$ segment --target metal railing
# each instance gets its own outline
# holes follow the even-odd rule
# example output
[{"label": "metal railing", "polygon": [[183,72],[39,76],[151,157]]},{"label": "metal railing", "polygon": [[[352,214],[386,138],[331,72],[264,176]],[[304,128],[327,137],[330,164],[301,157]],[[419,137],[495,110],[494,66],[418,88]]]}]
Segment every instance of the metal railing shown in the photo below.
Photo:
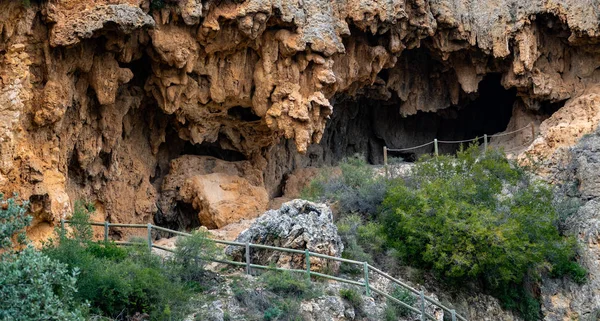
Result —
[{"label": "metal railing", "polygon": [[[246,243],[213,239],[207,239],[218,244],[234,246],[240,246],[245,248],[245,262],[241,262],[223,259],[208,258],[207,260],[219,263],[243,267],[246,269],[246,274],[251,274],[252,269],[278,270],[305,273],[309,276],[315,276],[353,285],[364,287],[366,296],[371,296],[371,292],[374,292],[420,316],[421,321],[429,320],[437,320],[436,317],[430,314],[425,311],[426,302],[441,309],[445,312],[449,313],[452,321],[467,321],[466,318],[456,313],[455,309],[450,309],[433,298],[425,295],[423,291],[420,291],[365,262],[363,262],[330,256],[305,250],[301,250],[269,246],[260,244]],[[260,265],[251,263],[251,259],[250,252],[252,248],[271,250],[305,255],[305,270]],[[174,230],[150,224],[126,224],[103,222],[87,222],[86,224],[104,227],[104,241],[109,241],[109,230],[111,227],[130,228],[143,228],[147,229],[147,243],[119,241],[113,241],[118,245],[135,245],[146,244],[150,250],[154,248],[170,252],[174,252],[173,250],[153,243],[152,231],[155,230],[185,237],[191,236],[192,234]],[[363,281],[357,281],[318,272],[311,271],[310,257],[314,257],[356,265],[362,269],[363,273]],[[385,292],[370,285],[369,279],[370,273],[379,275],[397,285],[411,292],[419,297],[420,304],[418,309],[400,300]],[[72,221],[61,219],[61,229],[65,232],[65,224],[72,224]]]}]

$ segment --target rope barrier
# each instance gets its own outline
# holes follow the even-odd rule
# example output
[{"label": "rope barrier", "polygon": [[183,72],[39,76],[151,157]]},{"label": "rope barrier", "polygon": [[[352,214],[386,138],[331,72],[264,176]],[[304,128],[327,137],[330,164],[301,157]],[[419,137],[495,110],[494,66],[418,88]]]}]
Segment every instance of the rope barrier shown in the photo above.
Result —
[{"label": "rope barrier", "polygon": [[400,149],[391,149],[389,148],[386,150],[391,151],[398,152],[410,150],[421,148],[432,144],[435,142],[433,141],[417,146],[408,148]]},{"label": "rope barrier", "polygon": [[[462,143],[473,142],[484,138],[484,136],[480,137],[476,137],[471,139],[457,140],[447,140],[449,141],[441,140],[437,140],[437,143],[451,144]],[[489,140],[489,138],[500,137],[510,135],[524,130],[529,127],[533,125],[533,121],[527,125],[519,129],[509,132],[491,135],[486,135]],[[435,141],[432,141],[418,146],[406,148],[397,149],[393,148],[385,148],[389,151],[398,152],[411,150],[421,148],[435,143]]]},{"label": "rope barrier", "polygon": [[440,143],[445,144],[454,144],[463,143],[474,142],[478,141],[483,138],[484,151],[488,149],[488,142],[490,138],[501,137],[514,134],[524,130],[529,127],[531,127],[532,141],[535,139],[535,127],[533,122],[530,122],[529,124],[519,129],[512,131],[498,134],[490,135],[484,134],[483,137],[478,137],[470,139],[451,141],[446,141],[435,139],[433,141],[420,145],[412,147],[404,148],[389,148],[386,146],[383,147],[383,151],[384,165],[386,169],[386,177],[388,177],[388,151],[395,152],[404,152],[417,149],[428,146],[432,144],[434,145],[434,153],[436,156],[439,154],[439,150],[438,146]]}]

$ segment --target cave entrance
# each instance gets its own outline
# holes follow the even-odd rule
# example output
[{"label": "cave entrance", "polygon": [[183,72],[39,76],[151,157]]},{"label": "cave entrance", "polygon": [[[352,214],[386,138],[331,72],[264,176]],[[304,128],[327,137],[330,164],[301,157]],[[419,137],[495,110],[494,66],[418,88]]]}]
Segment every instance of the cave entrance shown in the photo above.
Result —
[{"label": "cave entrance", "polygon": [[512,116],[513,106],[517,98],[517,92],[515,88],[505,89],[501,84],[501,74],[487,74],[479,84],[478,89],[478,95],[476,99],[466,105],[464,109],[459,112],[459,118],[462,118],[465,126],[465,136],[477,137],[486,134],[490,135],[505,131]]},{"label": "cave entrance", "polygon": [[[479,83],[477,93],[471,95],[463,94],[458,105],[432,112],[420,112],[404,118],[398,111],[402,103],[397,96],[387,101],[375,100],[364,97],[357,99],[339,99],[334,108],[334,114],[328,124],[320,146],[323,150],[325,164],[332,165],[344,158],[358,153],[364,155],[371,164],[383,164],[383,145],[389,148],[402,149],[409,148],[433,142],[436,138],[441,141],[453,141],[472,140],[485,134],[490,135],[505,131],[511,119],[514,104],[517,100],[517,92],[515,88],[505,89],[501,83],[502,74],[488,74]],[[406,161],[414,161],[424,154],[434,153],[433,143],[423,147],[405,152],[390,152],[388,156]],[[445,154],[454,154],[460,148],[460,144],[449,144],[439,143],[439,152]]]}]

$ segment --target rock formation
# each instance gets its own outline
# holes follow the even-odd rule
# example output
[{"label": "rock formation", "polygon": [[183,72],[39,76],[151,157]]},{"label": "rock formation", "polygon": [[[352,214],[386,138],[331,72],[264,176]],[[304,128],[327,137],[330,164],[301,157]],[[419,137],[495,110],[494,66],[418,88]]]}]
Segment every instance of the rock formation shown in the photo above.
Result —
[{"label": "rock formation", "polygon": [[[327,205],[314,203],[303,200],[293,200],[283,204],[279,210],[271,210],[258,217],[252,225],[241,233],[235,240],[237,242],[259,244],[308,251],[341,258],[344,246],[335,226],[332,212]],[[282,267],[302,270],[306,269],[305,255],[288,253],[276,251],[259,249],[251,249],[250,258],[254,264],[268,265],[273,264]],[[339,262],[315,257],[310,257],[311,271],[324,271],[328,268],[336,272],[339,267]],[[229,246],[226,250],[226,254],[237,260],[245,260],[245,249],[238,246]]]},{"label": "rock formation", "polygon": [[[219,227],[242,217],[255,217],[265,210],[268,199],[282,195],[286,179],[295,169],[333,163],[347,155],[362,153],[373,163],[382,162],[382,146],[403,149],[436,139],[463,139],[517,129],[533,121],[535,141],[528,132],[495,140],[491,143],[528,153],[522,159],[552,159],[546,165],[561,164],[565,148],[597,128],[600,73],[600,5],[597,0],[478,0],[396,0],[392,1],[262,0],[34,0],[30,1],[0,0],[0,191],[31,201],[31,211],[36,217],[35,234],[43,239],[60,219],[69,216],[75,199],[93,202],[104,220],[130,223],[153,222],[185,229],[198,226]],[[392,155],[406,158],[432,151],[430,146],[408,153]],[[457,145],[441,145],[441,152],[455,151]]]}]

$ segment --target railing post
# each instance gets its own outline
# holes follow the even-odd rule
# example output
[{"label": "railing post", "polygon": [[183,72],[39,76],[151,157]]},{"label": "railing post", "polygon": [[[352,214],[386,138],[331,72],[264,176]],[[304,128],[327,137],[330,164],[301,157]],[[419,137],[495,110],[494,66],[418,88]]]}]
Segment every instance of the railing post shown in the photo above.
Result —
[{"label": "railing post", "polygon": [[535,139],[535,126],[533,121],[529,124],[531,125],[532,141],[532,143]]},{"label": "railing post", "polygon": [[456,316],[456,312],[453,308],[453,310],[451,310],[451,313],[452,321],[457,321]]},{"label": "railing post", "polygon": [[488,147],[488,138],[487,134],[484,134],[484,152],[486,152]]},{"label": "railing post", "polygon": [[104,241],[107,242],[108,242],[109,226],[109,225],[108,221],[105,221],[104,224]]},{"label": "railing post", "polygon": [[438,141],[436,137],[434,140],[434,152],[435,156],[438,156],[439,152],[438,145]]},{"label": "railing post", "polygon": [[363,262],[363,266],[365,283],[365,290],[366,296],[370,296],[369,276],[368,265],[368,263],[367,262]]},{"label": "railing post", "polygon": [[385,174],[386,180],[388,177],[388,164],[387,147],[385,146],[384,145],[383,150],[384,166],[385,170]]},{"label": "railing post", "polygon": [[310,264],[310,254],[308,249],[305,249],[306,268],[306,271],[309,278],[311,273]]},{"label": "railing post", "polygon": [[61,226],[61,232],[64,236],[65,232],[65,228],[64,223],[65,220],[61,218],[60,222]]},{"label": "railing post", "polygon": [[245,246],[246,266],[246,274],[248,274],[248,276],[251,272],[250,267],[250,243],[248,242],[247,241]]},{"label": "railing post", "polygon": [[420,292],[421,306],[421,321],[425,321],[426,320],[425,307],[425,301],[424,292],[422,291]]},{"label": "railing post", "polygon": [[152,248],[152,226],[149,222],[147,225],[147,237],[149,250],[153,249]]}]

